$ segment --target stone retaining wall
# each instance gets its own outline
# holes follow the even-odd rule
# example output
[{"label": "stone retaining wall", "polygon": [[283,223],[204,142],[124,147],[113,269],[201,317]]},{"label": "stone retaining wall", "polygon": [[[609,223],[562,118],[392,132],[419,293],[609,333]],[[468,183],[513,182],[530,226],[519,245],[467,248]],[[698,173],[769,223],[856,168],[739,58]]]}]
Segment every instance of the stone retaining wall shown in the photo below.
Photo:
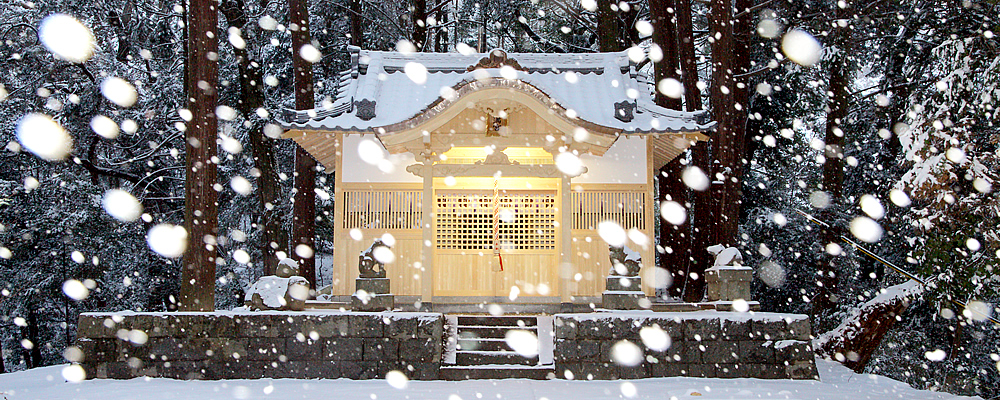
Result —
[{"label": "stone retaining wall", "polygon": [[426,380],[438,378],[442,346],[443,315],[435,313],[388,313],[219,312],[215,313],[85,313],[79,319],[77,344],[84,356],[81,363],[90,378],[125,379],[144,376],[184,379],[335,378],[368,379],[384,377],[387,372],[398,369],[412,379]]},{"label": "stone retaining wall", "polygon": [[[556,314],[554,321],[555,345],[554,350],[556,377],[582,380],[593,379],[632,379],[650,377],[690,376],[695,377],[784,379],[818,379],[813,352],[810,347],[811,331],[809,320],[802,315],[759,313],[750,314],[704,311],[683,313],[634,312],[626,313]],[[622,341],[630,341],[642,350],[642,363],[633,367],[621,366],[613,361],[612,346]],[[657,325],[671,338],[671,345],[666,351],[655,351],[648,348],[640,336],[640,329]]]}]

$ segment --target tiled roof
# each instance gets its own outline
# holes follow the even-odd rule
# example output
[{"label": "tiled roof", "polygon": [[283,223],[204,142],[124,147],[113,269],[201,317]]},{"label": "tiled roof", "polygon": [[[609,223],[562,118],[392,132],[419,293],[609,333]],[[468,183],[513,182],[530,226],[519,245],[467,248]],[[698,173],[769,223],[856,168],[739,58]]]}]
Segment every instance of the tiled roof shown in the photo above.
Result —
[{"label": "tiled roof", "polygon": [[[330,131],[358,131],[369,132],[376,128],[407,123],[443,102],[456,101],[453,92],[478,81],[515,80],[522,82],[511,87],[531,88],[551,98],[564,117],[581,119],[585,122],[626,133],[669,132],[696,132],[710,129],[713,124],[704,112],[683,112],[666,109],[653,103],[650,78],[637,72],[625,53],[590,53],[568,54],[522,53],[461,54],[453,53],[408,53],[369,51],[352,48],[352,68],[338,75],[338,92],[334,100],[312,110],[286,112],[283,116],[285,128]],[[418,63],[427,69],[426,81],[418,85],[404,72],[408,63]],[[490,60],[490,54],[508,67],[473,69],[476,65]]]}]

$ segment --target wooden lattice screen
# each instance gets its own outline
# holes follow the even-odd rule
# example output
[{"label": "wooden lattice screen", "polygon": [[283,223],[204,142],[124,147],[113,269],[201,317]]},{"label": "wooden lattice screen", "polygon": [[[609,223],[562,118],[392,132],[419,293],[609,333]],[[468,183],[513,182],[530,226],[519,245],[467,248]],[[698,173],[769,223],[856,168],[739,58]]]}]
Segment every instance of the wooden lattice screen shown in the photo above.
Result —
[{"label": "wooden lattice screen", "polygon": [[[491,250],[493,245],[493,218],[492,195],[485,192],[467,193],[455,192],[453,193],[439,193],[436,198],[437,248],[445,250]],[[508,212],[507,222],[502,220],[499,226],[499,239],[503,250],[554,250],[556,243],[556,193],[502,193],[500,197],[500,207]]]},{"label": "wooden lattice screen", "polygon": [[644,209],[646,205],[644,193],[640,192],[598,191],[572,192],[573,216],[573,229],[594,230],[601,221],[612,220],[618,223],[625,229],[635,228],[640,230],[645,229]]},{"label": "wooden lattice screen", "polygon": [[357,228],[362,229],[410,230],[421,229],[421,206],[422,192],[410,190],[380,191],[344,191],[344,228],[349,229]]}]

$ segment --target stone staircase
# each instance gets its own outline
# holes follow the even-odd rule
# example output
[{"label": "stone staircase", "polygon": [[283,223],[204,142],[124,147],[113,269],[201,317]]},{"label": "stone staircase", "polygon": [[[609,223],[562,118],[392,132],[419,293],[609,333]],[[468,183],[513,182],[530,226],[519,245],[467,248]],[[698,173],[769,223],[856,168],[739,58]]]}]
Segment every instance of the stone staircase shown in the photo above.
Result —
[{"label": "stone staircase", "polygon": [[[452,315],[447,317],[451,338],[448,351],[452,354],[446,354],[440,373],[440,378],[444,380],[493,379],[519,378],[524,379],[549,379],[554,376],[554,366],[552,362],[552,350],[551,319],[539,321],[538,316],[524,316]],[[520,330],[529,332],[539,337],[539,355],[530,358],[522,356],[509,347],[505,339],[510,330]]]}]

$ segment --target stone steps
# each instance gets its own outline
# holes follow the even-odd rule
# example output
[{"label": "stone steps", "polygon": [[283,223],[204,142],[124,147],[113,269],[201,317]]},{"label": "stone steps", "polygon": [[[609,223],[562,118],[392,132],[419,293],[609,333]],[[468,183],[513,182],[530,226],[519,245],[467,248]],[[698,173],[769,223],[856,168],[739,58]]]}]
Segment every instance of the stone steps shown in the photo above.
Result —
[{"label": "stone steps", "polygon": [[544,380],[554,378],[554,369],[551,365],[547,366],[535,366],[520,368],[516,366],[506,365],[483,365],[474,367],[466,366],[442,366],[439,376],[441,380],[448,380],[452,381],[474,379],[523,379]]},{"label": "stone steps", "polygon": [[446,380],[485,379],[506,379],[510,378],[531,379],[548,379],[555,374],[553,365],[539,365],[539,357],[525,357],[513,351],[506,343],[505,336],[512,330],[523,330],[538,335],[539,330],[537,317],[523,315],[505,316],[461,315],[455,317],[457,340],[455,352],[454,365],[442,365],[440,378]]},{"label": "stone steps", "polygon": [[463,351],[459,350],[456,354],[456,364],[460,366],[495,365],[537,365],[538,361],[537,357],[528,358],[512,351],[484,351],[480,350],[474,351]]}]

